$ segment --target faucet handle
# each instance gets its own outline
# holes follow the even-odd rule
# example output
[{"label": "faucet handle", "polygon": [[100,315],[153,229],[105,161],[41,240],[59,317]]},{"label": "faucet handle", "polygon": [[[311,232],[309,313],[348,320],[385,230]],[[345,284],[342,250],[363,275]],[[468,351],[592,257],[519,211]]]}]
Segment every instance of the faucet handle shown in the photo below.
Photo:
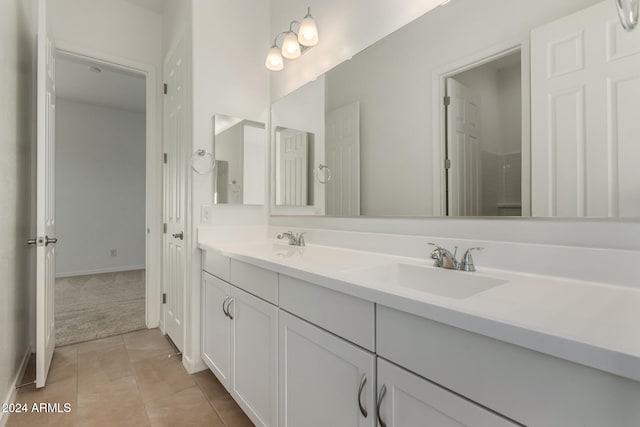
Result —
[{"label": "faucet handle", "polygon": [[304,235],[307,233],[305,232],[299,232],[297,236],[298,246],[305,246],[305,242]]},{"label": "faucet handle", "polygon": [[461,270],[468,272],[474,272],[476,271],[471,253],[474,250],[484,250],[484,248],[480,247],[473,247],[471,248],[470,248],[465,252],[461,261]]},{"label": "faucet handle", "polygon": [[441,252],[445,249],[443,248],[438,245],[434,243],[429,242],[428,245],[435,246],[430,255],[430,258],[434,260],[437,267],[442,267],[443,261],[443,252]]}]

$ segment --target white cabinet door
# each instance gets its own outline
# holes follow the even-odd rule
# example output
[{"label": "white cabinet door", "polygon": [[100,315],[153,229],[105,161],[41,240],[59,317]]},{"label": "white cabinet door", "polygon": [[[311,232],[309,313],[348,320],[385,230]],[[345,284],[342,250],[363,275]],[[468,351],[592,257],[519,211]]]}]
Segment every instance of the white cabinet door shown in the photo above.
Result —
[{"label": "white cabinet door", "polygon": [[229,299],[230,288],[229,284],[207,273],[203,273],[202,278],[202,359],[225,387],[229,389],[230,379],[230,319],[224,311]]},{"label": "white cabinet door", "polygon": [[279,314],[279,340],[280,346],[279,373],[279,418],[281,427],[356,427],[375,426],[375,409],[374,404],[375,382],[375,360],[374,355],[281,310]]},{"label": "white cabinet door", "polygon": [[256,426],[274,427],[277,425],[277,377],[278,343],[277,339],[278,311],[277,307],[232,286],[230,294],[231,298],[228,309],[231,319],[231,366],[232,372],[230,393]]},{"label": "white cabinet door", "polygon": [[378,358],[377,367],[378,383],[379,427],[404,427],[427,426],[450,427],[468,426],[483,427],[515,426],[517,425],[455,394],[382,359]]}]

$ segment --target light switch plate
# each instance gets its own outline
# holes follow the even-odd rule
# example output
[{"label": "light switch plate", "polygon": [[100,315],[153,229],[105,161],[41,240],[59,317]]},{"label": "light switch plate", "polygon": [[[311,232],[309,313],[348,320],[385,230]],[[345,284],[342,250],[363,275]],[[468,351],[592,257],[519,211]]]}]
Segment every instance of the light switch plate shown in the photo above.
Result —
[{"label": "light switch plate", "polygon": [[201,224],[212,224],[212,206],[208,205],[202,205],[201,208],[201,216],[200,220]]}]

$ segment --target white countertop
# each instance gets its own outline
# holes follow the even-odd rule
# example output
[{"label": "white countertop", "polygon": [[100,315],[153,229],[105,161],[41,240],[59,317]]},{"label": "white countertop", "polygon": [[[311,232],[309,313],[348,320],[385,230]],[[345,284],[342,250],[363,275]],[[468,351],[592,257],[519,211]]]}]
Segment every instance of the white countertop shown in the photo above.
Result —
[{"label": "white countertop", "polygon": [[427,260],[308,244],[303,248],[288,246],[276,241],[216,242],[206,237],[199,237],[199,247],[204,250],[212,250],[227,256],[376,303],[466,330],[635,380],[640,382],[640,290],[632,288],[528,274],[520,274],[499,270],[478,268],[476,273],[448,271],[451,275],[469,274],[505,280],[509,282],[462,299],[450,298],[413,289],[385,284],[359,273],[373,267],[396,263],[411,264],[431,268],[432,260]]}]

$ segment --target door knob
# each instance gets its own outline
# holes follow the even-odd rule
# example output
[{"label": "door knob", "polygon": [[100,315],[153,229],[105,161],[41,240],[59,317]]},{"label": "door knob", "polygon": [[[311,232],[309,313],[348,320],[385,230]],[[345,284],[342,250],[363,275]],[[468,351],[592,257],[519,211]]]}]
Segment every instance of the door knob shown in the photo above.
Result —
[{"label": "door knob", "polygon": [[183,232],[179,232],[181,233],[176,233],[171,235],[175,238],[179,238],[177,239],[183,240],[184,236],[183,237]]},{"label": "door knob", "polygon": [[50,243],[53,244],[57,243],[58,239],[56,238],[50,238],[49,236],[45,236],[45,246],[48,246]]}]

